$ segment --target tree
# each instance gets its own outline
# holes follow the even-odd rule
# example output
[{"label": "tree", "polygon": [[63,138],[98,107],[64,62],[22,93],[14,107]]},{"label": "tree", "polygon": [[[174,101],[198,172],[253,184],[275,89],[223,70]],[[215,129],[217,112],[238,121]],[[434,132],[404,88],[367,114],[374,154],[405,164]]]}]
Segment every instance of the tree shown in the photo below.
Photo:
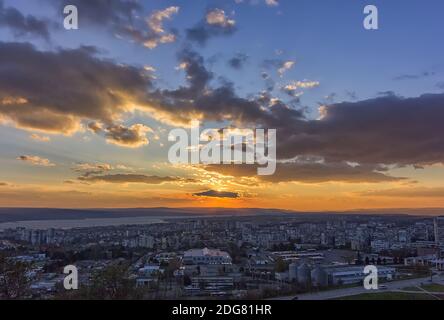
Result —
[{"label": "tree", "polygon": [[16,261],[2,255],[0,255],[0,297],[6,299],[24,299],[29,292],[30,282],[28,275],[30,268],[29,264],[18,261]]},{"label": "tree", "polygon": [[192,283],[191,278],[187,275],[185,275],[183,279],[183,282],[184,286],[190,286]]},{"label": "tree", "polygon": [[181,266],[181,263],[179,259],[178,258],[174,258],[170,260],[165,270],[166,275],[169,279],[169,277],[173,277],[174,273],[174,271],[179,270]]},{"label": "tree", "polygon": [[135,281],[129,278],[128,270],[128,266],[124,264],[114,264],[94,274],[91,280],[91,284],[88,286],[81,286],[79,290],[74,291],[67,293],[63,290],[61,290],[57,298],[66,299],[97,300],[115,300],[138,299],[143,298],[143,290],[136,287]]}]

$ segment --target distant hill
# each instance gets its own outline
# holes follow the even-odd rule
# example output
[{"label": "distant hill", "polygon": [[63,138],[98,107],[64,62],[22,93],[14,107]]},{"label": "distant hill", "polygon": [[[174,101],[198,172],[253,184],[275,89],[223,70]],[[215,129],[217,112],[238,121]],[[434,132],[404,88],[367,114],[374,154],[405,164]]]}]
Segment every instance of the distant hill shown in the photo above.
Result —
[{"label": "distant hill", "polygon": [[330,217],[331,218],[339,218],[343,215],[357,215],[355,216],[366,215],[376,216],[380,215],[396,217],[409,215],[412,219],[415,215],[416,217],[443,215],[444,209],[438,208],[412,209],[392,209],[370,210],[357,210],[345,212],[302,212],[274,209],[260,209],[254,208],[240,209],[236,208],[232,209],[228,208],[140,208],[118,209],[65,209],[43,208],[0,208],[0,223],[7,222],[38,220],[68,220],[129,217],[159,217],[166,218],[170,217],[205,216],[217,216],[221,217],[226,216],[274,216],[289,215],[314,219]]}]

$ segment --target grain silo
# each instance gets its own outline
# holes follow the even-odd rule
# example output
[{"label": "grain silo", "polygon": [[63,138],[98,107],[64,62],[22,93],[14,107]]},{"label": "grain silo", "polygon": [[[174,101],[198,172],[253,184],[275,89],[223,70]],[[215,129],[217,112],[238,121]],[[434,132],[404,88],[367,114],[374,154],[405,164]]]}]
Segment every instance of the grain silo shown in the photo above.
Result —
[{"label": "grain silo", "polygon": [[298,268],[298,264],[296,263],[291,263],[289,266],[289,280],[292,281],[297,281]]},{"label": "grain silo", "polygon": [[323,287],[329,286],[328,285],[328,275],[325,269],[318,265],[312,270],[311,275],[311,279],[314,286]]},{"label": "grain silo", "polygon": [[297,274],[297,279],[299,284],[306,285],[310,283],[311,281],[311,270],[307,264],[303,263],[298,269]]}]

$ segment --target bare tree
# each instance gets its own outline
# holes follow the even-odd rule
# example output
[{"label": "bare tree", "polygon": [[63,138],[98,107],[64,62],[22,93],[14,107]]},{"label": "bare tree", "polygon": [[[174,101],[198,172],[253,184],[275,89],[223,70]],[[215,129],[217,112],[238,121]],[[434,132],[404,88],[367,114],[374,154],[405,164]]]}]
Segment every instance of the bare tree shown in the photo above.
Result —
[{"label": "bare tree", "polygon": [[30,282],[28,275],[30,268],[29,264],[14,260],[10,258],[0,255],[0,298],[9,300],[14,299],[22,299],[26,298],[29,292]]}]

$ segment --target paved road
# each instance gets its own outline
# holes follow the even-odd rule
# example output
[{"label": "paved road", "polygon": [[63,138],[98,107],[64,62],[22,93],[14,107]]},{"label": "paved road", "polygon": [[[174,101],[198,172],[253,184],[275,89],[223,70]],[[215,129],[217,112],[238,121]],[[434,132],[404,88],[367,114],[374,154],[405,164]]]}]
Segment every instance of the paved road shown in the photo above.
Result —
[{"label": "paved road", "polygon": [[[375,290],[370,291],[360,286],[360,287],[347,288],[334,290],[325,291],[314,293],[301,294],[296,296],[290,296],[283,297],[272,299],[275,300],[294,300],[297,296],[297,300],[326,300],[361,294],[366,293],[385,292],[390,291],[402,291],[403,288],[420,286],[423,283],[430,283],[430,276],[425,278],[412,279],[406,280],[389,282],[382,284],[387,288],[383,290],[381,289],[377,291]],[[433,277],[433,282],[435,283],[444,284],[444,275],[438,275]]]}]

